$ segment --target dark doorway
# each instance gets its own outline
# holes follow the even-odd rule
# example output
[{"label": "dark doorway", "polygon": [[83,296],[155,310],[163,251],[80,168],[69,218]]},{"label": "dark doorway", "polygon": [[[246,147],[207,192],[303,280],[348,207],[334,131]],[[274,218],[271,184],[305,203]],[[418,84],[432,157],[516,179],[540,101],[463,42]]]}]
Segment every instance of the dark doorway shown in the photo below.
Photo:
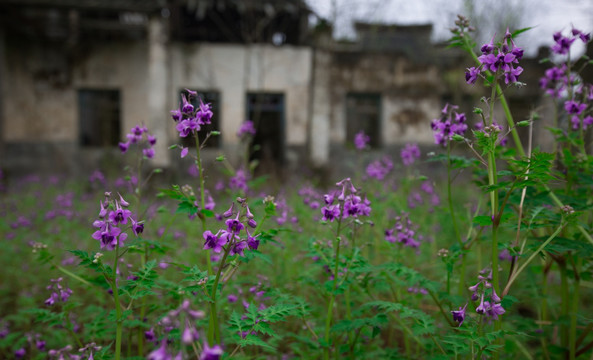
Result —
[{"label": "dark doorway", "polygon": [[352,144],[357,133],[362,131],[370,137],[370,144],[371,148],[378,148],[381,144],[381,128],[380,124],[381,110],[381,95],[373,93],[348,93],[346,100],[346,129],[347,141]]},{"label": "dark doorway", "polygon": [[285,117],[284,112],[284,94],[278,93],[247,93],[247,119],[253,121],[256,129],[256,134],[251,145],[251,160],[256,160],[260,163],[257,169],[257,173],[270,173],[275,172],[280,169],[284,161],[284,121]]},{"label": "dark doorway", "polygon": [[120,94],[118,90],[80,89],[78,93],[79,121],[79,142],[81,146],[90,147],[105,147],[116,146],[120,140]]}]

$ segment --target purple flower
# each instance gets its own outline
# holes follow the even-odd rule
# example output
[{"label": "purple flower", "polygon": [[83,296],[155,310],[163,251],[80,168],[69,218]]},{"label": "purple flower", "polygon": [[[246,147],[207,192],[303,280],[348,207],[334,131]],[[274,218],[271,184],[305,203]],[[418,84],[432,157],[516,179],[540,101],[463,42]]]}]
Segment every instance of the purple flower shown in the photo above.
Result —
[{"label": "purple flower", "polygon": [[322,220],[324,221],[328,221],[333,222],[335,218],[337,218],[340,214],[340,210],[338,205],[330,205],[328,206],[322,207],[321,211],[323,216]]},{"label": "purple flower", "polygon": [[143,151],[143,155],[150,159],[152,159],[154,157],[155,153],[154,149],[152,147],[141,150]]},{"label": "purple flower", "polygon": [[25,349],[23,348],[18,348],[14,353],[15,357],[18,359],[20,359],[24,357],[26,353]]},{"label": "purple flower", "polygon": [[228,243],[228,236],[222,236],[218,237],[217,235],[212,234],[212,232],[208,230],[203,233],[203,238],[205,239],[205,243],[203,248],[204,250],[211,249],[216,253],[220,253],[222,251],[222,247]]},{"label": "purple flower", "polygon": [[355,135],[354,142],[356,149],[360,150],[364,150],[367,146],[370,141],[370,136],[366,135],[362,130]]},{"label": "purple flower", "polygon": [[202,125],[210,124],[213,114],[210,108],[210,104],[204,104],[202,100],[200,98],[200,104],[199,109],[196,114],[197,119],[199,124]]},{"label": "purple flower", "polygon": [[143,232],[144,228],[144,224],[141,222],[137,222],[132,218],[130,217],[132,223],[132,227],[133,233],[137,236]]},{"label": "purple flower", "polygon": [[192,113],[194,109],[194,107],[187,99],[185,95],[186,94],[181,94],[182,100],[181,112],[187,115]]},{"label": "purple flower", "polygon": [[419,159],[421,155],[420,150],[417,144],[406,144],[404,148],[402,149],[400,154],[404,165],[408,166],[414,163],[416,159]]},{"label": "purple flower", "polygon": [[566,111],[570,114],[574,114],[579,115],[586,109],[587,105],[571,100],[565,102],[564,106]]},{"label": "purple flower", "polygon": [[466,82],[469,84],[474,84],[476,81],[478,77],[481,72],[480,68],[472,67],[470,68],[468,68],[465,74]]},{"label": "purple flower", "polygon": [[126,153],[129,147],[130,143],[128,142],[119,142],[119,148],[122,153]]},{"label": "purple flower", "polygon": [[441,117],[437,119],[433,119],[431,123],[431,127],[434,133],[435,144],[446,146],[448,142],[452,139],[453,135],[463,135],[467,129],[466,118],[464,113],[456,113],[457,106],[450,106],[447,103],[443,109]]},{"label": "purple flower", "polygon": [[200,357],[200,360],[219,360],[221,357],[223,353],[223,349],[218,345],[214,345],[213,347],[209,347],[208,343],[204,343],[203,350],[203,351]]},{"label": "purple flower", "polygon": [[171,356],[167,353],[167,340],[163,339],[159,348],[155,350],[148,354],[147,359],[150,360],[171,360]]},{"label": "purple flower", "polygon": [[516,82],[519,75],[522,73],[523,69],[519,66],[515,68],[512,64],[517,64],[523,55],[524,51],[515,45],[510,32],[507,30],[500,47],[494,46],[494,36],[489,43],[485,44],[481,47],[482,55],[478,57],[480,64],[479,68],[474,67],[468,68],[465,74],[465,79],[468,84],[474,84],[480,74],[484,70],[489,70],[495,73],[504,74],[505,83]]},{"label": "purple flower", "polygon": [[244,256],[244,251],[248,246],[247,241],[238,241],[232,246],[230,251],[229,254],[231,256],[237,254],[240,256]]},{"label": "purple flower", "polygon": [[451,311],[451,312],[453,316],[453,321],[458,322],[458,324],[459,328],[462,324],[465,318],[465,316],[467,304],[462,308],[463,307],[459,307],[459,310],[455,311]]},{"label": "purple flower", "polygon": [[248,238],[247,243],[250,249],[255,250],[257,250],[259,246],[260,241],[257,238],[250,235],[248,231]]},{"label": "purple flower", "polygon": [[109,220],[114,223],[113,224],[117,226],[119,224],[127,224],[127,220],[131,215],[131,211],[126,209],[121,208],[119,204],[117,202],[116,204],[116,210],[109,213]]},{"label": "purple flower", "polygon": [[59,277],[61,278],[55,279],[51,279],[51,284],[47,288],[47,290],[51,290],[52,292],[49,298],[45,301],[45,305],[50,306],[54,305],[56,301],[66,302],[72,293],[72,290],[66,287],[61,284],[63,278]]},{"label": "purple flower", "polygon": [[244,225],[240,222],[239,217],[240,212],[239,214],[238,212],[236,218],[226,220],[225,223],[227,226],[228,231],[234,234],[239,234],[244,227]]},{"label": "purple flower", "polygon": [[254,123],[250,120],[245,120],[241,125],[237,133],[237,136],[241,138],[248,134],[249,135],[253,136],[256,134],[256,130],[254,126]]}]

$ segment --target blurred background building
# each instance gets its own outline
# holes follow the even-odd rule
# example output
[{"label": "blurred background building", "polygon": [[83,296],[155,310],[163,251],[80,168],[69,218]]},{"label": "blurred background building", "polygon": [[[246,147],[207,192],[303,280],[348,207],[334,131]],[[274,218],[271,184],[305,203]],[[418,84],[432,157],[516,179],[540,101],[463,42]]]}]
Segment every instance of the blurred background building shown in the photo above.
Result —
[{"label": "blurred background building", "polygon": [[[244,120],[254,120],[258,132],[253,143],[258,149],[255,155],[264,171],[291,171],[304,165],[320,169],[330,168],[343,161],[356,133],[362,130],[370,136],[373,152],[392,151],[411,141],[428,147],[433,144],[430,122],[448,101],[470,111],[482,95],[480,87],[468,87],[464,80],[465,68],[471,66],[471,60],[463,53],[431,41],[432,24],[402,26],[361,22],[355,23],[356,39],[336,42],[329,22],[316,16],[304,0],[0,0],[0,167],[9,172],[19,173],[36,170],[71,173],[87,172],[117,160],[119,150],[116,145],[135,124],[145,124],[158,139],[153,164],[160,167],[173,167],[178,154],[166,148],[180,142],[169,111],[178,107],[183,89],[196,90],[206,102],[212,103],[214,115],[210,130],[221,130],[221,136],[209,140],[204,154],[211,160],[223,152],[231,160],[241,156],[237,131]],[[527,118],[531,110],[545,102],[536,84],[547,66],[534,59],[525,59],[522,80],[530,86],[509,90],[510,104],[519,120]]]}]

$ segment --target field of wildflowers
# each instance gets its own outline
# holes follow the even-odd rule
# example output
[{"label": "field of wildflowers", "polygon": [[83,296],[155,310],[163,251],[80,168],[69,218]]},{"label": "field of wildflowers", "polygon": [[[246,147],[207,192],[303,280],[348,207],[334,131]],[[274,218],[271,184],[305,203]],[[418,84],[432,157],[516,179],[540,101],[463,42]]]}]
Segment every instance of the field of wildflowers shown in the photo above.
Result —
[{"label": "field of wildflowers", "polygon": [[[516,127],[540,127],[538,113],[515,122],[505,99],[505,88],[520,85],[522,49],[517,45],[521,31],[508,32],[475,50],[468,19],[459,16],[451,43],[469,52],[466,82],[487,88],[490,94],[467,115],[450,103],[431,124],[440,152],[427,158],[414,143],[406,145],[399,154],[383,155],[326,188],[296,179],[282,186],[270,187],[265,178],[255,178],[247,150],[256,127],[248,120],[238,131],[247,151],[242,164],[231,164],[222,156],[218,159],[227,177],[214,183],[214,169],[204,168],[200,152],[214,132],[198,138],[201,127],[210,123],[213,113],[192,90],[186,90],[179,108],[172,111],[172,123],[181,138],[195,138],[196,147],[170,146],[182,158],[193,157],[195,179],[192,183],[154,188],[161,171],[147,167],[157,140],[144,125],[134,126],[119,147],[131,165],[111,179],[98,170],[85,181],[31,175],[17,180],[0,176],[0,233],[2,241],[0,283],[0,359],[331,359],[475,359],[487,358],[568,359],[591,358],[593,352],[592,283],[593,247],[593,158],[586,138],[593,121],[593,85],[582,82],[579,73],[589,60],[571,60],[569,50],[574,41],[590,42],[590,35],[576,29],[554,35],[556,59],[538,85],[551,97],[557,109],[554,127],[548,129],[555,137],[553,152],[541,152],[537,144],[522,144]],[[448,170],[442,182],[420,175],[415,166],[423,161],[442,162]],[[359,133],[354,145],[358,152],[366,152],[369,136]],[[452,147],[468,149],[468,158],[452,154]],[[502,106],[505,118],[494,120],[494,106]]]}]

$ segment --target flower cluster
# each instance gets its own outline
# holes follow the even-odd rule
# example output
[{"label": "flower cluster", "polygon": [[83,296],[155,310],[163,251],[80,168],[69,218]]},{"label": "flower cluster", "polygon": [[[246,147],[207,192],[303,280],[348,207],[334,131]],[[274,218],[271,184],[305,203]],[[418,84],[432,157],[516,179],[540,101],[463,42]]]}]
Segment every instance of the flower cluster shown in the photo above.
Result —
[{"label": "flower cluster", "polygon": [[367,148],[371,138],[362,131],[359,131],[355,136],[354,140],[354,144],[357,150],[363,150]]},{"label": "flower cluster", "polygon": [[138,144],[142,142],[144,136],[146,136],[146,143],[149,145],[142,149],[143,155],[150,159],[154,157],[155,153],[154,148],[153,148],[156,143],[156,137],[150,134],[145,126],[135,125],[126,136],[128,140],[125,142],[120,142],[119,147],[122,153],[126,153],[132,144]]},{"label": "flower cluster", "polygon": [[[555,98],[559,98],[568,85],[569,81],[566,75],[567,71],[567,67],[566,64],[560,64],[562,65],[555,66],[546,70],[544,76],[540,79],[539,84],[541,89],[545,90],[545,93]],[[575,80],[574,76],[571,76],[571,83]]]},{"label": "flower cluster", "polygon": [[488,70],[494,73],[503,75],[506,84],[517,82],[518,76],[524,71],[521,66],[515,66],[523,56],[523,49],[515,46],[511,33],[507,30],[503,39],[502,43],[495,47],[494,40],[494,36],[489,43],[485,44],[481,47],[482,56],[477,57],[481,65],[478,67],[472,67],[467,69],[465,76],[467,84],[474,84],[481,73]]},{"label": "flower cluster", "polygon": [[197,97],[197,92],[186,89],[188,95],[183,94],[181,95],[182,99],[182,103],[179,108],[171,111],[172,119],[177,123],[176,128],[180,137],[186,137],[195,135],[204,125],[211,124],[211,119],[213,115],[209,104],[205,104],[200,98],[200,105],[196,107],[192,106],[191,100]]},{"label": "flower cluster", "polygon": [[253,121],[249,120],[245,120],[241,125],[238,131],[237,130],[237,135],[239,138],[243,138],[248,135],[254,136],[256,134],[256,130]]},{"label": "flower cluster", "polygon": [[392,243],[400,243],[406,246],[414,248],[418,248],[420,245],[420,238],[416,239],[416,231],[414,230],[415,226],[414,225],[409,218],[409,214],[405,212],[402,212],[401,215],[395,218],[395,224],[392,228],[385,230],[385,240]]},{"label": "flower cluster", "polygon": [[99,229],[92,234],[93,239],[100,241],[101,249],[106,248],[109,250],[115,249],[117,245],[122,246],[127,238],[127,234],[123,232],[120,226],[128,224],[128,220],[130,220],[133,233],[137,235],[143,232],[144,226],[142,222],[138,222],[131,217],[132,213],[130,210],[126,209],[130,204],[122,198],[121,194],[119,200],[111,200],[111,193],[106,192],[104,201],[100,202],[100,206],[99,219],[94,222],[93,226]]},{"label": "flower cluster", "polygon": [[57,301],[66,302],[72,293],[71,289],[64,286],[61,283],[64,278],[61,277],[57,279],[50,279],[52,284],[47,286],[47,290],[51,291],[50,297],[45,301],[45,305],[50,306],[54,305]]},{"label": "flower cluster", "polygon": [[573,28],[568,36],[564,36],[561,32],[557,32],[553,34],[553,38],[555,43],[550,49],[554,54],[563,55],[568,54],[573,43],[578,38],[585,44],[591,40],[590,35],[585,33],[580,30]]},{"label": "flower cluster", "polygon": [[[489,275],[485,276],[483,275],[487,272],[483,270],[478,277],[479,282],[468,288],[472,293],[472,301],[480,300],[480,303],[476,309],[477,314],[485,315],[496,321],[499,315],[505,314],[505,310],[500,303],[501,299],[496,293],[490,281],[492,280],[492,271],[489,272]],[[490,299],[490,301],[485,301],[485,299],[487,292]]]},{"label": "flower cluster", "polygon": [[366,171],[367,176],[378,180],[382,180],[390,173],[393,168],[393,163],[386,155],[380,160],[376,160],[372,162],[367,166]]},{"label": "flower cluster", "polygon": [[[208,230],[203,233],[203,237],[205,241],[203,249],[211,249],[215,253],[221,253],[221,251],[228,251],[230,256],[237,255],[244,256],[244,250],[248,248],[253,250],[257,250],[259,246],[259,240],[256,236],[252,236],[247,227],[254,229],[257,225],[245,199],[238,197],[239,209],[235,214],[234,208],[236,204],[233,202],[230,208],[223,213],[223,217],[228,219],[225,222],[226,228],[220,230],[215,234]],[[245,230],[245,235],[241,235],[243,230]],[[245,221],[247,226],[242,222]]]},{"label": "flower cluster", "polygon": [[232,190],[241,190],[245,193],[249,190],[248,183],[247,185],[249,174],[249,173],[243,169],[238,169],[235,173],[229,180],[229,188]]},{"label": "flower cluster", "polygon": [[454,135],[463,135],[467,129],[466,117],[464,113],[457,113],[458,106],[450,105],[447,103],[443,109],[442,109],[440,118],[432,120],[431,125],[434,135],[435,143],[438,145],[446,146],[453,136]]},{"label": "flower cluster", "polygon": [[[323,196],[326,205],[321,210],[322,216],[323,216],[322,220],[333,222],[337,217],[346,218],[350,217],[355,218],[359,216],[369,216],[371,211],[370,202],[365,195],[364,200],[361,196],[355,195],[358,191],[353,185],[349,177],[335,184],[336,186],[341,187],[342,191],[331,192]],[[337,198],[337,202],[335,205],[334,203]]]},{"label": "flower cluster", "polygon": [[[170,311],[157,324],[162,328],[165,334],[170,334],[174,329],[178,329],[181,334],[181,342],[185,345],[189,345],[199,340],[199,333],[194,325],[195,321],[204,318],[205,314],[203,311],[190,309],[191,302],[186,298],[178,308]],[[160,346],[149,354],[147,359],[158,360],[164,359],[168,360],[183,359],[181,350],[176,355],[172,355],[168,346],[171,342],[167,340],[168,336],[164,336],[160,342]],[[147,340],[156,344],[158,343],[154,328],[152,328],[144,333]]]},{"label": "flower cluster", "polygon": [[[564,103],[564,107],[570,117],[571,125],[572,130],[578,130],[581,126],[581,116],[587,108],[587,104],[577,102],[573,100],[569,100]],[[593,117],[587,114],[582,120],[582,127],[585,131],[589,126],[593,125]]]},{"label": "flower cluster", "polygon": [[402,161],[405,166],[409,166],[413,164],[416,160],[420,158],[421,154],[420,150],[417,144],[406,144],[404,148],[402,149],[400,154],[402,159]]},{"label": "flower cluster", "polygon": [[81,360],[82,356],[74,354],[72,354],[73,349],[73,345],[68,345],[60,349],[53,349],[48,351],[49,358],[51,359],[64,360],[62,359],[77,360]]},{"label": "flower cluster", "polygon": [[309,206],[313,210],[317,209],[321,206],[319,200],[323,197],[317,190],[310,186],[304,186],[298,191],[298,195],[302,197],[304,204]]}]

